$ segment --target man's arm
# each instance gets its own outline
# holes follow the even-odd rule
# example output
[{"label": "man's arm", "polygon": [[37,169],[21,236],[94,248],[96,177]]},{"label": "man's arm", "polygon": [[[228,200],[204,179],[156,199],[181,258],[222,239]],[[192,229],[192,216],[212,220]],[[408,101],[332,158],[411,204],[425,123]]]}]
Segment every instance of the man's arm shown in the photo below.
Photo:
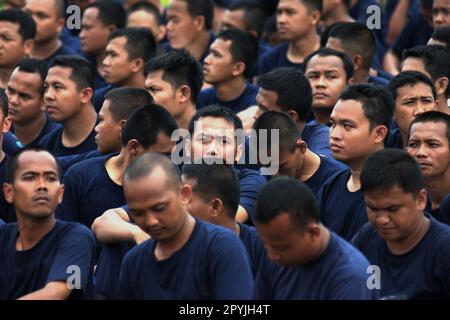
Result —
[{"label": "man's arm", "polygon": [[128,215],[123,208],[114,208],[104,212],[100,217],[96,218],[91,228],[98,241],[104,244],[111,244],[119,242],[134,241],[137,245],[151,237],[136,225],[131,223]]},{"label": "man's arm", "polygon": [[43,288],[28,294],[17,299],[20,300],[63,300],[67,299],[70,295],[71,291],[67,285],[67,283],[63,281],[53,281],[55,282],[50,282]]}]

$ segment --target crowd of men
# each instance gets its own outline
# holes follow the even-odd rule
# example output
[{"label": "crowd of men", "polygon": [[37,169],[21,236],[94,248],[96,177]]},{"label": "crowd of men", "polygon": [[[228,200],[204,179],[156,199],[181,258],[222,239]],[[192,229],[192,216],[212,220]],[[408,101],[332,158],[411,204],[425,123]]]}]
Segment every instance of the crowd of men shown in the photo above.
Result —
[{"label": "crowd of men", "polygon": [[[450,0],[172,0],[162,3],[158,0],[5,0],[0,11],[0,184],[0,299],[172,299],[193,300],[216,299],[308,299],[332,300],[413,299],[450,299]],[[67,5],[77,5],[81,10],[81,29],[67,28]],[[379,21],[376,29],[368,28],[368,18]]]}]

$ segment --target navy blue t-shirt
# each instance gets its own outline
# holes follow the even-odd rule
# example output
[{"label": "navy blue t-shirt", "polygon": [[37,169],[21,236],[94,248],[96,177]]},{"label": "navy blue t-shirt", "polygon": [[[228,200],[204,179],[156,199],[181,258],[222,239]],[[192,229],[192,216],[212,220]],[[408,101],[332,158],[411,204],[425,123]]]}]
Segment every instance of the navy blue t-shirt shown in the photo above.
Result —
[{"label": "navy blue t-shirt", "polygon": [[303,63],[293,63],[287,59],[287,53],[289,42],[284,42],[268,50],[259,58],[257,66],[257,74],[258,76],[269,72],[276,68],[285,67],[295,67],[303,70]]},{"label": "navy blue t-shirt", "polygon": [[64,176],[63,183],[65,187],[64,198],[57,215],[60,220],[80,222],[90,228],[95,219],[105,212],[106,210],[124,205],[126,202],[123,191],[123,187],[118,185],[112,181],[107,172],[105,166],[105,162],[114,155],[112,154],[85,160],[80,162],[69,169]]},{"label": "navy blue t-shirt", "polygon": [[317,154],[324,155],[330,158],[333,158],[332,153],[330,147],[329,138],[329,134],[330,128],[324,125],[318,123],[314,121],[305,124],[302,134],[302,140],[306,142],[309,149]]},{"label": "navy blue t-shirt", "polygon": [[117,88],[120,86],[116,85],[109,84],[109,85],[104,86],[99,89],[95,90],[94,95],[92,101],[93,106],[97,113],[99,112],[103,104],[105,97],[106,93],[115,88]]},{"label": "navy blue t-shirt", "polygon": [[67,27],[64,27],[61,32],[60,35],[60,39],[64,45],[64,46],[69,48],[74,51],[75,51],[76,54],[81,54],[81,45],[80,40],[78,36],[73,34],[72,33]]},{"label": "navy blue t-shirt", "polygon": [[54,130],[42,138],[39,144],[44,147],[50,151],[55,157],[59,157],[85,153],[86,152],[93,151],[97,149],[97,145],[95,142],[95,138],[96,134],[94,128],[85,140],[77,146],[73,147],[66,147],[62,144],[62,140],[63,126]]},{"label": "navy blue t-shirt", "polygon": [[264,244],[259,238],[255,227],[246,225],[247,224],[238,223],[240,230],[239,237],[244,245],[246,249],[250,259],[250,263],[253,275],[256,276],[259,266],[264,258],[265,257]]},{"label": "navy blue t-shirt", "polygon": [[[12,221],[16,219],[12,218],[13,214],[14,216],[14,210],[12,205],[6,201],[5,197],[3,192],[1,192],[0,197],[0,219],[1,219],[7,222],[11,222]],[[8,156],[5,152],[5,157],[1,160],[0,165],[0,185],[3,186],[4,181],[5,183],[7,168]]]},{"label": "navy blue t-shirt", "polygon": [[198,95],[196,103],[197,109],[200,109],[204,107],[212,104],[221,106],[226,107],[237,113],[246,109],[251,106],[256,105],[256,96],[258,93],[259,87],[252,84],[247,84],[245,89],[240,96],[233,100],[229,101],[223,101],[219,100],[217,96],[215,87],[211,87],[203,90]]},{"label": "navy blue t-shirt", "polygon": [[61,125],[50,120],[50,119],[46,114],[46,121],[44,126],[38,136],[31,142],[26,146],[35,146],[40,145],[40,140],[48,134],[59,128],[61,128]]},{"label": "navy blue t-shirt", "polygon": [[57,221],[53,229],[42,238],[39,243],[32,248],[24,251],[16,251],[16,244],[19,232],[17,223],[11,223],[0,227],[0,300],[7,299],[15,299],[43,288],[47,283],[57,281],[67,281],[75,272],[70,266],[77,266],[80,271],[81,289],[74,289],[69,299],[94,299],[93,273],[95,250],[95,238],[89,229],[76,223]]},{"label": "navy blue t-shirt", "polygon": [[157,240],[150,239],[132,249],[126,254],[121,268],[119,285],[117,295],[118,299],[180,299],[184,300],[193,299],[197,300],[204,299],[251,299],[253,287],[253,280],[246,251],[240,239],[231,231],[222,227],[210,224],[196,219],[195,227],[187,243],[170,257],[159,262],[154,255]]},{"label": "navy blue t-shirt", "polygon": [[5,224],[5,222],[4,221],[0,219],[0,226]]},{"label": "navy blue t-shirt", "polygon": [[401,254],[393,254],[389,249],[385,240],[381,238],[369,223],[364,226],[351,242],[366,256],[372,265],[376,265],[380,268],[381,274],[381,281],[380,298],[391,296],[390,297],[398,299],[450,299],[450,227],[439,222],[429,216],[430,222],[429,229],[424,236],[416,246],[408,252]]},{"label": "navy blue t-shirt", "polygon": [[67,55],[77,55],[77,53],[75,50],[63,43],[62,44],[58,50],[48,57],[41,60],[47,63],[49,66],[52,60],[52,59],[58,56]]},{"label": "navy blue t-shirt", "polygon": [[266,257],[255,279],[255,285],[254,298],[261,300],[339,300],[374,299],[376,296],[374,292],[368,289],[367,284],[369,263],[365,257],[351,245],[332,232],[329,243],[323,254],[318,259],[303,266],[292,268],[282,266],[271,261]]},{"label": "navy blue t-shirt", "polygon": [[440,207],[439,206],[440,212],[440,220],[445,223],[449,225],[450,225],[450,193],[444,200]]},{"label": "navy blue t-shirt", "polygon": [[250,169],[236,169],[239,178],[240,188],[240,200],[239,204],[244,208],[249,216],[250,218],[253,214],[253,211],[256,205],[257,197],[259,193],[267,181],[258,171]]},{"label": "navy blue t-shirt", "polygon": [[396,129],[390,130],[388,137],[385,144],[385,148],[401,149],[403,150],[404,149],[403,144],[403,140],[399,129],[398,128]]},{"label": "navy blue t-shirt", "polygon": [[338,172],[347,169],[348,167],[342,163],[332,158],[327,157],[319,154],[320,160],[320,165],[318,169],[309,179],[304,182],[313,192],[316,197],[317,197],[321,188],[326,180]]},{"label": "navy blue t-shirt", "polygon": [[11,156],[15,154],[16,152],[22,148],[23,148],[23,145],[13,133],[8,131],[4,136],[3,139],[3,151],[7,154]]},{"label": "navy blue t-shirt", "polygon": [[389,85],[389,80],[383,77],[375,76],[376,77],[369,76],[368,81],[368,83],[377,84],[383,86],[387,88]]},{"label": "navy blue t-shirt", "polygon": [[91,55],[84,54],[83,57],[87,59],[92,65],[95,73],[95,83],[94,90],[98,90],[104,87],[108,86],[108,84],[104,78],[99,74],[97,67],[97,62],[95,57]]},{"label": "navy blue t-shirt", "polygon": [[95,151],[90,151],[85,153],[72,155],[68,156],[57,157],[58,162],[60,166],[62,173],[62,178],[70,167],[84,160],[85,160],[101,156],[103,155],[97,150],[93,150]]},{"label": "navy blue t-shirt", "polygon": [[348,191],[347,183],[351,175],[350,169],[339,172],[328,179],[324,184],[318,195],[318,201],[321,208],[321,220],[323,224],[346,240],[350,240],[368,220],[363,191],[359,190],[355,192]]}]

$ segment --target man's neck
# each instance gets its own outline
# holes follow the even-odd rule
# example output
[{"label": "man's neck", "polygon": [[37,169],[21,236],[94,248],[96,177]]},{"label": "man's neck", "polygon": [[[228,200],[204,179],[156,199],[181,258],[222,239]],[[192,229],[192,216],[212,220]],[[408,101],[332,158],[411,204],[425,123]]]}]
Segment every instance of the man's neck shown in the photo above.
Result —
[{"label": "man's neck", "polygon": [[329,244],[331,238],[331,234],[329,230],[324,226],[320,223],[319,222],[320,233],[319,237],[320,237],[315,248],[315,253],[314,251],[312,258],[311,256],[310,262],[315,262],[313,261],[317,260],[323,255],[327,248]]},{"label": "man's neck", "polygon": [[289,42],[287,53],[287,57],[290,62],[297,64],[302,63],[305,57],[312,53],[320,48],[320,44],[319,37],[315,31],[310,32],[307,36],[302,38],[295,41]]},{"label": "man's neck", "polygon": [[296,178],[303,182],[307,181],[309,179],[316,173],[320,166],[321,160],[319,156],[308,149],[307,148],[306,154],[305,152],[303,164],[296,174]]},{"label": "man's neck", "polygon": [[196,112],[196,108],[194,104],[191,101],[187,102],[184,108],[183,107],[183,112],[177,117],[175,119],[180,129],[188,129],[189,123],[192,118]]},{"label": "man's neck", "polygon": [[185,212],[185,220],[181,229],[178,234],[169,240],[157,241],[154,254],[158,261],[164,260],[169,258],[176,252],[182,248],[187,243],[193,232],[196,222],[194,218],[187,212]]},{"label": "man's neck", "polygon": [[245,90],[247,86],[247,80],[243,77],[237,77],[216,85],[215,84],[216,93],[217,97],[220,101],[227,102],[231,101],[239,97]]},{"label": "man's neck", "polygon": [[425,185],[430,199],[432,203],[432,209],[436,209],[441,205],[443,201],[450,192],[450,168],[448,168],[444,174],[438,177],[434,177],[429,179],[425,178]]},{"label": "man's neck", "polygon": [[45,42],[35,43],[30,57],[43,60],[51,56],[62,46],[62,42],[60,41],[58,37],[57,37]]},{"label": "man's neck", "polygon": [[314,116],[315,119],[317,123],[327,126],[330,122],[330,117],[333,107],[329,108],[312,108],[312,109]]},{"label": "man's neck", "polygon": [[127,152],[126,148],[122,148],[119,154],[108,159],[105,163],[105,168],[109,176],[114,183],[120,186],[122,186],[123,177],[125,173],[126,169],[131,161],[131,155]]},{"label": "man's neck", "polygon": [[184,48],[198,61],[200,61],[208,48],[211,35],[209,31],[203,30],[205,31],[200,32],[196,38],[189,44]]},{"label": "man's neck", "polygon": [[357,70],[355,70],[353,77],[354,84],[364,83],[368,83],[369,79],[369,71],[360,68]]},{"label": "man's neck", "polygon": [[123,83],[117,84],[121,87],[126,87],[139,88],[143,89],[145,88],[144,83],[145,85],[145,78],[142,71],[134,74],[130,77],[122,82]]},{"label": "man's neck", "polygon": [[16,251],[24,251],[32,248],[40,242],[44,236],[50,232],[54,228],[56,221],[53,214],[48,219],[38,220],[34,219],[18,214],[17,218],[19,229],[19,235],[16,241]]},{"label": "man's neck", "polygon": [[40,113],[39,116],[33,119],[26,123],[20,123],[14,122],[14,133],[17,137],[22,143],[22,144],[27,145],[36,139],[42,131],[46,123],[46,118],[44,113]]},{"label": "man's neck", "polygon": [[0,68],[0,88],[6,89],[7,88],[7,84],[9,80],[10,76],[12,72],[12,69],[10,68]]},{"label": "man's neck", "polygon": [[63,127],[62,138],[62,142],[65,147],[74,147],[80,144],[90,135],[96,124],[97,116],[92,104],[84,105],[82,111],[70,119],[62,123]]},{"label": "man's neck", "polygon": [[400,240],[394,241],[387,241],[387,245],[390,251],[394,254],[399,255],[404,254],[412,250],[423,238],[426,234],[429,229],[430,225],[430,221],[424,214],[420,220],[415,227],[406,237],[402,237]]}]

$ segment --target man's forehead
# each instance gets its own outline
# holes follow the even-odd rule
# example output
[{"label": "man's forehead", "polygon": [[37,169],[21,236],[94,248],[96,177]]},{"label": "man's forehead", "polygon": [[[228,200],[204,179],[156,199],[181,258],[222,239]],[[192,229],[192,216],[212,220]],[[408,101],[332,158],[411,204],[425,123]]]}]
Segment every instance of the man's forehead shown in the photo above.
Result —
[{"label": "man's forehead", "polygon": [[229,133],[234,134],[235,129],[234,124],[229,122],[223,118],[215,117],[205,117],[197,120],[194,125],[194,133],[202,133],[206,132],[213,133],[225,133],[225,132]]},{"label": "man's forehead", "polygon": [[415,123],[411,126],[410,133],[411,137],[422,138],[429,138],[446,139],[446,127],[444,123],[440,122],[427,121],[425,122],[419,122]]},{"label": "man's forehead", "polygon": [[55,158],[50,154],[46,151],[26,151],[19,155],[18,160],[18,171],[27,171],[31,170],[40,171],[52,171],[57,172],[57,164]]}]

